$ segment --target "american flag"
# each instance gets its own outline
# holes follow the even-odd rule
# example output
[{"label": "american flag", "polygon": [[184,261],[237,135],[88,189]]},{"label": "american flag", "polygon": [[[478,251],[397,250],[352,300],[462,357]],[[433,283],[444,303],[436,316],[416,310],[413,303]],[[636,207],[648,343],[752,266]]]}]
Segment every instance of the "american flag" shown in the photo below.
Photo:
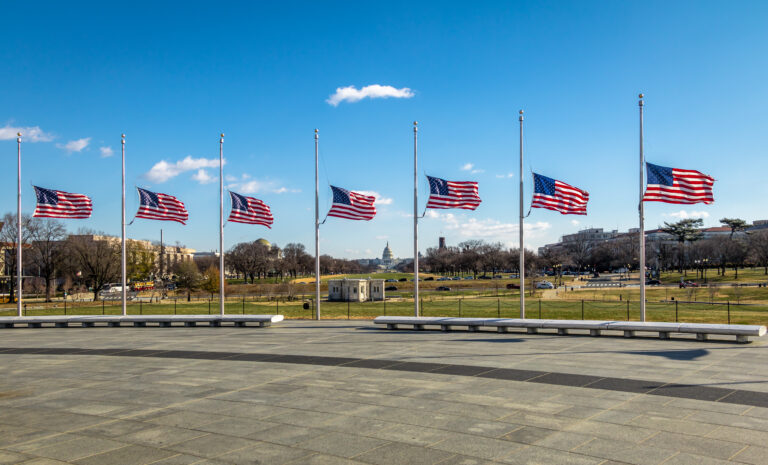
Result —
[{"label": "american flag", "polygon": [[585,191],[560,181],[534,173],[534,192],[532,204],[532,208],[544,208],[559,212],[562,214],[570,214],[587,215],[586,209],[589,198],[589,194]]},{"label": "american flag", "polygon": [[459,208],[463,209],[474,210],[480,205],[481,201],[478,191],[478,183],[466,181],[449,181],[435,177],[427,176],[430,189],[430,194],[426,208],[439,209]]},{"label": "american flag", "polygon": [[375,197],[354,192],[341,188],[331,186],[333,194],[333,202],[330,210],[328,216],[336,217],[354,220],[372,220],[377,212],[374,205]]},{"label": "american flag", "polygon": [[647,182],[646,191],[643,197],[643,201],[654,201],[678,204],[693,204],[702,202],[709,205],[714,202],[712,189],[715,179],[698,171],[672,168],[646,163],[647,173]]},{"label": "american flag", "polygon": [[153,192],[137,187],[140,199],[140,206],[136,216],[138,218],[169,221],[176,221],[182,224],[186,224],[185,222],[188,218],[188,213],[183,203],[175,197],[167,194]]},{"label": "american flag", "polygon": [[33,186],[35,190],[37,199],[37,206],[33,214],[34,217],[51,218],[72,218],[81,219],[90,218],[92,211],[92,204],[91,200],[88,196],[81,194],[77,194],[54,190]]},{"label": "american flag", "polygon": [[274,220],[269,207],[262,201],[255,198],[245,196],[230,191],[232,206],[231,212],[228,221],[232,222],[263,225],[271,229]]}]

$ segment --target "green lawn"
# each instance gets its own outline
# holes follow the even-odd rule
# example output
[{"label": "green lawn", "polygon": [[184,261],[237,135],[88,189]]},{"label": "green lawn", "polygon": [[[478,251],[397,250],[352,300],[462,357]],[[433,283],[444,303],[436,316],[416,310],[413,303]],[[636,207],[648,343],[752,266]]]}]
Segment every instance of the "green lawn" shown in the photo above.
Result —
[{"label": "green lawn", "polygon": [[[649,301],[647,305],[647,319],[653,321],[675,321],[677,308],[677,320],[683,322],[726,323],[730,314],[730,322],[736,324],[768,324],[768,305],[712,305],[705,303],[665,303]],[[554,300],[526,299],[526,316],[530,318],[563,319],[639,320],[639,306],[636,300],[610,300],[602,301]],[[422,299],[421,314],[427,316],[514,318],[519,317],[519,301],[517,296],[495,297]],[[322,318],[336,319],[340,318],[367,319],[382,315],[413,315],[413,300],[399,299],[397,301],[353,303],[339,302],[321,302]],[[305,310],[301,301],[286,302],[246,299],[246,302],[231,300],[226,303],[226,314],[283,314],[287,318],[314,318],[313,306]],[[188,303],[184,300],[167,300],[160,303],[142,304],[131,303],[128,307],[128,314],[218,314],[218,301],[195,301]],[[120,314],[119,302],[79,303],[74,307],[68,304],[66,314]],[[27,305],[25,315],[64,315],[64,308],[59,302],[55,305],[31,303]],[[0,316],[15,316],[15,309],[6,307],[0,311]]]}]

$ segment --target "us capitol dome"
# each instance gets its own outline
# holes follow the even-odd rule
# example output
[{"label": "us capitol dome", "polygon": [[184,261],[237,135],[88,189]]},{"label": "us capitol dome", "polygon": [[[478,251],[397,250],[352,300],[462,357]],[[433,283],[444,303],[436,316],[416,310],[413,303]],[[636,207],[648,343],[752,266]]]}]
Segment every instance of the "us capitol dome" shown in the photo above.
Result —
[{"label": "us capitol dome", "polygon": [[388,262],[391,263],[394,259],[394,255],[392,251],[389,246],[388,241],[382,255],[382,261],[386,263]]}]

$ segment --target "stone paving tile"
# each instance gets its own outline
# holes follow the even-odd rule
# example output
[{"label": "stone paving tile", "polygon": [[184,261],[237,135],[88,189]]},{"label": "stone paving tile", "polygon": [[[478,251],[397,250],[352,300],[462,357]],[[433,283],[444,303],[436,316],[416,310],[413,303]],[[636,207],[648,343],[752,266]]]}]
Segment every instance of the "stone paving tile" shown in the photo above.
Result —
[{"label": "stone paving tile", "polygon": [[28,441],[19,442],[11,445],[4,446],[4,449],[17,452],[25,453],[39,448],[70,441],[76,439],[85,437],[85,436],[73,434],[55,433],[47,432],[47,434]]},{"label": "stone paving tile", "polygon": [[293,448],[275,444],[263,443],[256,443],[250,446],[231,451],[217,456],[215,460],[230,463],[245,464],[274,465],[283,464],[287,462],[298,460],[310,456],[313,452],[297,448]]},{"label": "stone paving tile", "polygon": [[546,447],[566,451],[570,451],[593,440],[593,436],[574,432],[558,431],[537,442],[536,445],[542,447]]},{"label": "stone paving tile", "polygon": [[277,423],[236,417],[231,417],[226,419],[196,427],[196,430],[231,436],[242,437],[247,437],[259,431],[277,426]]},{"label": "stone paving tile", "polygon": [[389,443],[389,441],[344,433],[338,433],[332,432],[308,440],[297,444],[296,447],[318,452],[350,458]]},{"label": "stone paving tile", "polygon": [[29,456],[14,452],[0,450],[0,465],[10,465],[20,463],[24,461],[29,458]]},{"label": "stone paving tile", "polygon": [[374,433],[384,430],[396,425],[401,428],[411,426],[379,420],[345,415],[322,423],[322,428],[328,430],[353,434],[358,434],[367,436],[378,437]]},{"label": "stone paving tile", "polygon": [[639,443],[650,437],[656,435],[656,431],[644,428],[607,423],[598,421],[587,420],[569,426],[565,430],[607,439],[613,439],[622,441]]},{"label": "stone paving tile", "polygon": [[97,435],[112,438],[121,437],[126,435],[132,433],[146,429],[152,425],[143,422],[115,419],[117,420],[107,420],[99,424],[79,430],[76,433],[84,435]]},{"label": "stone paving tile", "polygon": [[717,424],[706,423],[690,419],[684,420],[680,420],[644,415],[640,415],[629,422],[629,425],[642,427],[650,429],[671,432],[677,432],[686,434],[703,436],[713,431],[718,428]]},{"label": "stone paving tile", "polygon": [[290,446],[297,444],[327,433],[328,432],[324,430],[304,427],[291,425],[280,425],[254,433],[248,436],[249,439],[275,443]]},{"label": "stone paving tile", "polygon": [[474,457],[462,455],[455,455],[438,463],[438,465],[494,465],[500,463],[495,461],[490,461]]},{"label": "stone paving tile", "polygon": [[530,426],[523,426],[515,430],[502,436],[502,439],[524,444],[533,444],[542,440],[557,432],[554,430]]},{"label": "stone paving tile", "polygon": [[727,459],[735,454],[744,448],[744,444],[719,440],[709,437],[705,438],[675,433],[667,432],[663,434],[657,434],[643,443],[643,445],[675,451],[687,452],[693,454],[697,454],[720,459]]},{"label": "stone paving tile", "polygon": [[768,447],[759,447],[754,445],[747,447],[731,458],[737,462],[746,463],[754,465],[764,465],[768,456]]},{"label": "stone paving tile", "polygon": [[455,454],[445,451],[408,445],[401,443],[390,443],[378,448],[355,457],[355,459],[366,463],[370,463],[378,465],[409,464],[431,465],[436,464],[455,455]]},{"label": "stone paving tile", "polygon": [[387,428],[383,428],[365,433],[368,436],[386,440],[400,442],[414,445],[425,446],[439,442],[445,439],[447,432],[444,430],[417,426],[400,424],[390,424]]},{"label": "stone paving tile", "polygon": [[251,440],[214,434],[208,434],[200,437],[168,446],[165,448],[177,452],[209,458],[214,458],[220,455],[239,449],[255,445],[257,443]]},{"label": "stone paving tile", "polygon": [[744,415],[732,415],[728,414],[702,411],[698,411],[688,419],[692,421],[703,422],[719,425],[739,427],[753,429],[764,431],[768,431],[768,417],[761,418]]},{"label": "stone paving tile", "polygon": [[101,465],[105,464],[114,465],[137,465],[153,463],[166,458],[176,455],[175,452],[137,445],[129,445],[129,446],[103,453],[94,455],[74,461],[77,465]]},{"label": "stone paving tile", "polygon": [[431,445],[428,447],[450,452],[477,457],[490,460],[496,460],[509,454],[523,447],[523,444],[505,440],[480,437],[455,433],[445,433],[443,441]]},{"label": "stone paving tile", "polygon": [[717,459],[709,457],[686,453],[679,453],[668,460],[663,464],[688,465],[732,465],[734,462],[726,460]]},{"label": "stone paving tile", "polygon": [[23,465],[68,465],[68,462],[64,462],[52,459],[46,458],[35,458],[30,460],[22,462],[17,462]]},{"label": "stone paving tile", "polygon": [[156,447],[164,447],[168,446],[206,435],[206,432],[161,425],[155,425],[148,423],[144,429],[120,437],[121,440],[132,443]]},{"label": "stone paving tile", "polygon": [[183,428],[195,428],[207,424],[228,419],[230,417],[208,413],[204,413],[188,411],[179,411],[156,417],[149,420],[149,422],[161,425]]},{"label": "stone paving tile", "polygon": [[191,465],[193,464],[198,465],[204,459],[200,457],[186,454],[174,453],[176,454],[167,458],[152,462],[152,465]]},{"label": "stone paving tile", "polygon": [[528,446],[508,456],[501,459],[501,462],[516,465],[587,465],[605,465],[605,460],[601,458],[591,457],[584,455],[536,446]]},{"label": "stone paving tile", "polygon": [[626,442],[596,438],[574,449],[573,452],[594,457],[598,457],[636,465],[655,465],[660,463],[676,454],[676,452],[642,445],[638,445],[630,442]]},{"label": "stone paving tile", "polygon": [[43,457],[51,458],[64,461],[72,461],[89,456],[124,447],[128,444],[111,440],[91,437],[80,437],[71,440],[41,447],[30,451],[28,453]]},{"label": "stone paving tile", "polygon": [[312,455],[300,458],[286,463],[286,465],[360,465],[364,463],[355,460],[329,455],[316,453]]},{"label": "stone paving tile", "polygon": [[716,438],[715,439],[733,442],[744,444],[748,444],[761,446],[768,445],[768,432],[728,426],[721,426],[707,435],[706,437]]}]

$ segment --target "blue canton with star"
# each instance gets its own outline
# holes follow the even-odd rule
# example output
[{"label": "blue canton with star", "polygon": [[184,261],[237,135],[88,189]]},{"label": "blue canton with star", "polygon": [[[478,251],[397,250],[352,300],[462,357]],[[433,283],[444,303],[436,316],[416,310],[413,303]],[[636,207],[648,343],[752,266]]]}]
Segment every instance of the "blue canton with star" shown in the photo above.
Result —
[{"label": "blue canton with star", "polygon": [[141,205],[152,207],[159,208],[159,199],[155,193],[141,188],[137,188],[139,192]]},{"label": "blue canton with star", "polygon": [[232,208],[236,210],[244,211],[248,211],[248,206],[247,200],[244,196],[231,192],[230,192],[232,200]]},{"label": "blue canton with star", "polygon": [[647,184],[653,184],[669,186],[673,186],[673,179],[672,168],[652,164],[646,162],[647,172]]},{"label": "blue canton with star", "polygon": [[534,173],[534,193],[538,193],[551,196],[555,195],[555,180],[551,178],[541,175]]},{"label": "blue canton with star", "polygon": [[430,193],[433,194],[441,195],[445,196],[449,195],[448,185],[446,180],[434,177],[427,176],[430,188]]},{"label": "blue canton with star", "polygon": [[351,205],[351,199],[350,201],[349,191],[344,189],[333,186],[331,186],[333,193],[333,203],[337,203],[342,204]]},{"label": "blue canton with star", "polygon": [[53,191],[48,189],[37,187],[35,185],[35,189],[37,198],[37,202],[41,204],[52,205],[58,205],[58,198],[57,193]]}]

